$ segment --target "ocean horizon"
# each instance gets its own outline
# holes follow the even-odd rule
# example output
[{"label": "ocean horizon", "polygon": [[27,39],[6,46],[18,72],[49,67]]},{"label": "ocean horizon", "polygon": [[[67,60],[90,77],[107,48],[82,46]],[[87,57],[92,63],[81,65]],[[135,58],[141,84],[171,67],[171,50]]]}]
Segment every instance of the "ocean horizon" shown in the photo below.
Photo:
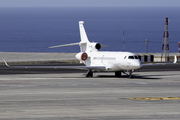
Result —
[{"label": "ocean horizon", "polygon": [[73,46],[58,48],[50,49],[47,47],[58,45],[71,43],[75,43],[80,41],[79,29],[79,21],[84,21],[84,25],[89,41],[93,42],[97,42],[104,45],[106,45],[109,47],[103,47],[100,51],[123,51],[123,35],[122,30],[126,31],[124,36],[125,44],[124,46],[126,51],[137,53],[145,53],[146,51],[145,39],[149,39],[148,46],[148,53],[162,53],[163,35],[166,16],[170,19],[169,26],[169,53],[178,53],[178,42],[180,42],[180,23],[179,25],[180,17],[178,14],[180,10],[180,7],[143,7],[139,8],[135,7],[131,7],[97,8],[98,7],[92,8],[93,7],[85,8],[4,8],[0,7],[0,52],[67,52],[67,53],[80,51],[79,46]]}]

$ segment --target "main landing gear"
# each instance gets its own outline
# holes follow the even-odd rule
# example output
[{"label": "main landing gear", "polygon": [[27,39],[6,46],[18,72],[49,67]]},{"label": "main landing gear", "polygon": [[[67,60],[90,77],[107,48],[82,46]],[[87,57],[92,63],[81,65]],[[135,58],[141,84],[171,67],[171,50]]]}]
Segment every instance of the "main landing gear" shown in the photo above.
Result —
[{"label": "main landing gear", "polygon": [[86,75],[86,77],[93,77],[93,73],[92,70],[89,70]]},{"label": "main landing gear", "polygon": [[130,73],[128,74],[124,71],[119,71],[115,72],[115,77],[121,77],[121,72],[122,72],[127,75],[128,75],[130,79],[133,78],[133,74],[132,76],[133,70],[129,70],[128,72]]},{"label": "main landing gear", "polygon": [[[116,77],[121,77],[122,72],[125,74],[129,76],[130,79],[133,78],[133,74],[132,76],[133,70],[129,70],[128,72],[130,73],[128,74],[126,72],[122,71],[116,71],[115,74]],[[86,75],[86,77],[93,77],[93,74],[92,70],[89,70]]]},{"label": "main landing gear", "polygon": [[121,77],[121,72],[123,71],[119,71],[115,72],[115,77]]}]

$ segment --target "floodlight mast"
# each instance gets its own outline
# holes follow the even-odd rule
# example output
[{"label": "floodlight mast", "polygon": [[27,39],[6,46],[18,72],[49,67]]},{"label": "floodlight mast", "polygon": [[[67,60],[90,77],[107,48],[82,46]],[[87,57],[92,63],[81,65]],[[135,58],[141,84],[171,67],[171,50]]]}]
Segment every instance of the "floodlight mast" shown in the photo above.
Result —
[{"label": "floodlight mast", "polygon": [[166,17],[164,30],[163,39],[162,49],[161,60],[162,61],[163,56],[163,52],[165,52],[165,61],[169,61],[169,43],[168,39],[169,37],[168,26],[168,22],[170,22],[168,19],[168,17]]},{"label": "floodlight mast", "polygon": [[145,39],[146,47],[146,55],[148,52],[148,44],[149,40],[147,39]]},{"label": "floodlight mast", "polygon": [[124,35],[126,31],[124,30],[120,31],[123,32],[123,51],[125,51],[125,50],[124,43],[125,45],[124,39]]}]

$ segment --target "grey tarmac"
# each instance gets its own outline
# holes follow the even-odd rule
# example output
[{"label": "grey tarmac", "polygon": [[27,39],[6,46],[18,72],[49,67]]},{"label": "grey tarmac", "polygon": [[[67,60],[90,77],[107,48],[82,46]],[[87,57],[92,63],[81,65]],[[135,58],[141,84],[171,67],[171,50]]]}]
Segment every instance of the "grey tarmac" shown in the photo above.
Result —
[{"label": "grey tarmac", "polygon": [[133,79],[129,79],[126,75],[123,75],[122,78],[118,78],[114,77],[114,73],[96,73],[93,78],[85,78],[84,73],[65,73],[61,74],[53,73],[45,74],[47,73],[35,74],[8,74],[0,75],[0,119],[5,120],[67,120],[112,120],[129,119],[138,120],[142,119],[155,120],[159,119],[160,120],[164,119],[171,120],[179,120],[180,116],[180,100],[162,100],[164,99],[156,100],[141,100],[125,99],[128,98],[136,98],[167,97],[180,97],[180,71],[155,71],[153,72],[137,72],[133,73],[134,77]]}]

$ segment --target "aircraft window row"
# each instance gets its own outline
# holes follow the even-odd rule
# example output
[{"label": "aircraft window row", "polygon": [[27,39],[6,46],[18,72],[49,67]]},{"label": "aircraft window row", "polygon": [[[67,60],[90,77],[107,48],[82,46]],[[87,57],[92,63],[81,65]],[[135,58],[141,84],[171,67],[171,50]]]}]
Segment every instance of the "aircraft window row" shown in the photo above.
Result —
[{"label": "aircraft window row", "polygon": [[[128,59],[138,59],[138,57],[136,56],[128,56]],[[125,60],[127,56],[125,56],[124,58]]]}]

